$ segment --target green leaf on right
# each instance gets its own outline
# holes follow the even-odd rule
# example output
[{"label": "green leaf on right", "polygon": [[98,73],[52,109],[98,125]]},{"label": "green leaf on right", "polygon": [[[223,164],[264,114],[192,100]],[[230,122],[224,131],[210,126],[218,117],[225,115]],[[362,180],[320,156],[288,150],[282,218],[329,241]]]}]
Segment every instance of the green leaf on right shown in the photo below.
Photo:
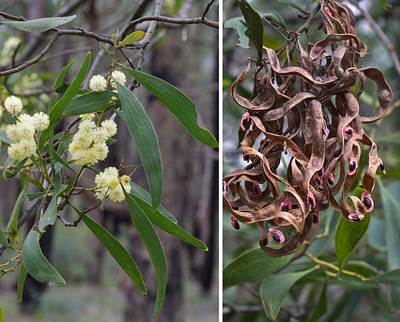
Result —
[{"label": "green leaf on right", "polygon": [[236,0],[244,17],[246,23],[247,29],[246,34],[256,49],[258,54],[258,58],[261,59],[263,50],[263,38],[264,36],[262,19],[260,15],[247,1],[243,0]]},{"label": "green leaf on right", "polygon": [[199,126],[197,119],[198,117],[196,107],[194,103],[187,95],[171,84],[155,76],[136,70],[134,70],[125,66],[120,65],[130,74],[152,94],[160,100],[168,109],[189,133],[192,137],[200,142],[213,148],[218,148],[218,143],[216,139],[209,130],[206,129]]},{"label": "green leaf on right", "polygon": [[29,32],[43,32],[57,27],[68,23],[74,20],[78,16],[74,15],[72,16],[58,17],[42,18],[30,20],[21,21],[9,20],[0,20],[0,23],[19,30]]},{"label": "green leaf on right", "polygon": [[272,320],[276,320],[278,316],[283,300],[290,289],[296,282],[316,269],[318,268],[316,267],[310,269],[305,271],[292,273],[282,274],[276,274],[271,276],[263,281],[260,287],[260,294],[263,307],[266,314],[268,318]]},{"label": "green leaf on right", "polygon": [[152,209],[154,211],[158,211],[159,213],[175,223],[177,223],[177,220],[173,214],[172,214],[161,204],[156,208],[152,206],[152,203],[151,194],[146,190],[137,184],[133,182],[131,184],[131,190],[130,194],[134,196],[136,200],[140,200],[141,202],[140,206],[146,213],[148,209]]},{"label": "green leaf on right", "polygon": [[177,224],[162,214],[156,209],[153,208],[147,204],[139,198],[135,197],[132,193],[131,195],[146,214],[150,221],[164,231],[184,242],[189,244],[199,249],[204,251],[208,251],[207,246],[200,240],[196,238]]},{"label": "green leaf on right", "polygon": [[128,252],[116,238],[107,230],[87,215],[80,213],[79,215],[83,221],[86,225],[99,240],[118,264],[127,274],[143,295],[147,295],[147,290],[141,273],[136,263]]},{"label": "green leaf on right", "polygon": [[152,204],[154,207],[158,207],[160,203],[163,183],[163,172],[158,139],[155,130],[151,121],[137,97],[127,88],[118,83],[117,84],[117,88],[122,108],[122,112],[119,114],[127,125],[130,134],[136,145],[137,150],[145,171],[147,177],[152,198]]},{"label": "green leaf on right", "polygon": [[157,317],[160,313],[165,300],[168,274],[167,273],[167,265],[165,255],[159,239],[150,220],[145,213],[139,206],[132,196],[124,191],[128,207],[132,222],[139,236],[148,252],[155,271],[156,281],[156,301],[153,313]]},{"label": "green leaf on right", "polygon": [[339,222],[335,237],[336,256],[339,266],[342,267],[347,259],[355,249],[357,245],[363,236],[366,232],[368,228],[370,219],[370,214],[366,213],[365,218],[361,221],[357,222],[353,222],[346,219],[342,216],[339,220]]},{"label": "green leaf on right", "polygon": [[61,275],[58,272],[49,262],[42,252],[39,242],[41,236],[39,232],[35,230],[30,230],[23,244],[22,249],[22,256],[23,264],[27,271],[33,278],[42,283],[49,283],[50,285],[59,286],[65,285],[65,281]]},{"label": "green leaf on right", "polygon": [[271,257],[264,253],[263,249],[257,249],[239,256],[226,266],[223,271],[223,287],[227,288],[241,283],[252,282],[266,278],[287,265],[293,257],[293,255],[289,255],[280,257]]}]

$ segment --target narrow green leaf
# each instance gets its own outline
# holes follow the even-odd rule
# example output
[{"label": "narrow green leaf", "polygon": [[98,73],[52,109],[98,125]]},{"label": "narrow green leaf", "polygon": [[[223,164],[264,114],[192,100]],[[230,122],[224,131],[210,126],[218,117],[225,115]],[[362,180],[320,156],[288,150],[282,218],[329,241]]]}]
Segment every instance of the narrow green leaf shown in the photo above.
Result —
[{"label": "narrow green leaf", "polygon": [[81,85],[85,78],[89,68],[90,64],[91,57],[91,53],[87,52],[78,72],[73,80],[62,97],[55,104],[51,106],[49,114],[50,121],[50,125],[48,129],[43,132],[40,138],[39,145],[39,149],[41,150],[45,142],[50,136],[53,132],[56,126],[58,121],[62,116],[66,107],[78,93]]},{"label": "narrow green leaf", "polygon": [[43,32],[57,27],[68,23],[72,21],[76,18],[76,14],[72,16],[58,17],[42,18],[31,20],[22,21],[8,20],[0,20],[0,23],[19,30],[30,32]]},{"label": "narrow green leaf", "polygon": [[10,240],[14,241],[17,239],[18,227],[18,222],[21,210],[27,193],[28,185],[26,182],[23,186],[15,203],[10,217],[6,228],[7,233],[11,234]]},{"label": "narrow green leaf", "polygon": [[106,249],[119,265],[127,274],[138,289],[145,296],[147,293],[146,287],[141,273],[136,263],[132,257],[129,253],[115,237],[107,230],[85,214],[81,213],[79,214],[83,221],[87,226],[99,240]]},{"label": "narrow green leaf", "polygon": [[23,264],[24,263],[21,263],[19,272],[18,276],[17,287],[17,292],[18,302],[21,303],[23,299],[23,292],[26,279],[27,275],[27,272]]},{"label": "narrow green leaf", "polygon": [[105,111],[109,107],[111,98],[117,94],[109,91],[104,92],[90,92],[82,95],[76,96],[66,108],[64,112],[64,116],[72,116],[84,114],[88,113],[101,112]]},{"label": "narrow green leaf", "polygon": [[327,292],[327,283],[325,282],[322,289],[320,294],[319,299],[315,307],[307,321],[308,322],[318,322],[321,317],[327,312],[328,303]]},{"label": "narrow green leaf", "polygon": [[[131,185],[131,191],[130,193],[136,198],[141,200],[141,208],[146,211],[149,208],[153,209],[154,211],[158,211],[159,213],[175,223],[177,223],[177,219],[161,204],[156,208],[155,209],[152,205],[151,194],[143,188],[137,184],[132,182]],[[147,209],[145,205],[145,203],[147,205]]]},{"label": "narrow green leaf", "polygon": [[135,227],[140,238],[143,242],[149,254],[155,271],[156,281],[156,301],[154,311],[154,315],[158,316],[162,308],[165,299],[167,282],[167,266],[165,256],[159,239],[150,221],[132,196],[124,192],[133,224]]},{"label": "narrow green leaf", "polygon": [[55,122],[59,120],[63,114],[65,109],[70,103],[72,100],[79,92],[80,87],[85,78],[89,68],[91,59],[91,54],[89,51],[85,56],[83,61],[80,67],[78,72],[73,80],[68,87],[64,94],[61,98],[51,109],[49,115],[51,122]]},{"label": "narrow green leaf", "polygon": [[336,256],[339,266],[343,268],[345,261],[350,255],[354,250],[358,243],[361,239],[365,233],[367,231],[370,219],[370,215],[366,213],[364,220],[357,222],[353,222],[346,220],[343,216],[340,218],[338,227],[336,233],[335,240]]},{"label": "narrow green leaf", "polygon": [[47,282],[51,285],[58,286],[65,285],[65,281],[55,268],[52,266],[42,252],[40,246],[39,242],[40,238],[40,233],[35,230],[31,230],[28,234],[23,244],[22,250],[22,254],[23,264],[30,275],[38,281],[42,283],[46,283]]},{"label": "narrow green leaf", "polygon": [[4,131],[0,131],[0,142],[1,142],[7,145],[10,145],[12,142],[7,136],[5,132]]},{"label": "narrow green leaf", "polygon": [[224,289],[238,284],[248,282],[252,282],[266,278],[275,272],[281,269],[287,265],[293,257],[293,255],[278,257],[271,257],[265,254],[262,249],[257,249],[239,256],[226,266],[223,271],[223,283]]},{"label": "narrow green leaf", "polygon": [[381,180],[378,180],[378,184],[380,191],[381,198],[383,206],[384,214],[385,228],[382,233],[384,234],[386,240],[387,256],[388,265],[389,269],[395,269],[400,268],[400,233],[399,235],[400,227],[400,221],[399,217],[398,212],[400,206],[399,197],[394,194],[395,189],[392,188],[397,187],[398,189],[399,185],[386,187]]},{"label": "narrow green leaf", "polygon": [[260,15],[247,1],[243,0],[236,0],[244,17],[246,23],[247,29],[246,34],[255,47],[257,51],[259,59],[263,58],[262,57],[263,45],[263,25],[262,20]]},{"label": "narrow green leaf", "polygon": [[120,43],[119,41],[118,47],[122,47],[127,45],[132,44],[144,38],[145,32],[143,31],[134,31],[126,36]]},{"label": "narrow green leaf", "polygon": [[263,307],[266,314],[269,319],[274,320],[278,317],[282,302],[290,288],[299,280],[316,269],[318,268],[315,267],[308,270],[300,272],[283,274],[276,274],[269,277],[263,281],[260,287],[260,294]]},{"label": "narrow green leaf", "polygon": [[194,138],[202,143],[214,148],[218,148],[218,143],[214,136],[206,129],[200,127],[197,123],[197,114],[196,107],[192,100],[188,96],[171,84],[157,77],[135,70],[122,66],[129,73],[153,95],[159,99],[176,118],[189,133]]},{"label": "narrow green leaf", "polygon": [[121,102],[122,110],[121,117],[124,120],[135,143],[147,177],[152,198],[152,206],[157,207],[160,203],[163,180],[163,173],[159,145],[155,130],[152,123],[139,100],[137,98],[130,90],[118,83],[117,84],[118,94]]},{"label": "narrow green leaf", "polygon": [[170,234],[174,236],[182,241],[192,245],[197,248],[204,251],[208,251],[208,247],[200,240],[194,237],[178,225],[165,216],[161,214],[158,210],[151,207],[146,203],[139,198],[132,194],[132,196],[135,200],[139,206],[145,213],[152,223],[156,225],[161,229]]},{"label": "narrow green leaf", "polygon": [[66,78],[67,74],[72,66],[75,62],[74,60],[70,60],[68,64],[61,69],[57,76],[53,86],[53,90],[54,92],[64,84],[65,76]]}]

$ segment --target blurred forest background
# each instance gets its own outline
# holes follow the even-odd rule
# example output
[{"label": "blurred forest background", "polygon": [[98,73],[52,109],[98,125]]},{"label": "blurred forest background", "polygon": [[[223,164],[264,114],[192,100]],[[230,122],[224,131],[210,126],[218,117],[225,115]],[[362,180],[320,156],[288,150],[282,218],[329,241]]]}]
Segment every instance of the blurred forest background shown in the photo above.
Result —
[{"label": "blurred forest background", "polygon": [[[218,165],[218,153],[198,143],[185,132],[160,104],[138,88],[135,92],[144,104],[155,126],[159,139],[164,168],[164,182],[162,203],[178,220],[181,225],[203,240],[209,247],[209,253],[203,253],[161,233],[162,242],[168,262],[169,280],[166,303],[157,321],[192,322],[217,321],[217,281],[218,185],[217,181]],[[16,287],[17,272],[6,275],[0,282],[0,302],[6,314],[6,321],[31,322],[47,321],[68,322],[144,322],[153,321],[151,312],[154,304],[154,293],[143,298],[86,227],[66,228],[59,221],[41,241],[42,248],[51,261],[67,281],[67,286],[62,288],[51,288],[40,285],[31,279],[26,280],[23,304],[17,304]],[[142,70],[157,76],[175,85],[189,95],[197,105],[201,123],[218,136],[218,30],[203,25],[183,26],[159,24],[150,44],[143,52]],[[139,17],[153,14],[154,0],[63,0],[0,0],[0,10],[30,19],[60,15],[79,15],[73,25],[108,36],[123,29],[127,22]],[[6,86],[17,95],[23,97],[28,111],[46,110],[48,97],[40,92],[44,89],[50,88],[58,71],[72,59],[78,62],[75,67],[79,66],[84,54],[90,49],[95,56],[101,49],[98,43],[91,39],[79,37],[66,37],[56,45],[40,63],[6,79],[0,79],[0,84]],[[105,209],[91,214],[129,247],[142,270],[150,288],[154,291],[154,279],[151,265],[140,241],[133,231],[127,210],[111,203],[106,205]],[[134,145],[128,145],[129,131],[120,123],[116,142],[111,146],[108,162],[113,165],[123,159],[126,164],[139,163]],[[185,18],[201,16],[209,1],[165,0],[162,15]],[[0,25],[0,50],[4,53],[0,65],[9,63],[3,44],[12,36],[22,39],[22,48],[32,48],[33,43],[41,44],[48,38],[48,34],[31,34],[19,32]],[[0,182],[0,218],[3,223],[7,221],[20,188],[16,179]],[[111,59],[107,53],[101,57],[94,73],[103,75],[108,69]],[[146,186],[144,172],[138,168],[133,177],[134,181]],[[218,20],[218,4],[216,0],[208,14],[209,19]],[[148,22],[137,25],[137,30],[146,30]],[[79,201],[88,208],[93,204],[93,200]],[[41,45],[32,49],[31,56],[40,52]],[[119,56],[120,62],[127,64],[123,56]],[[142,57],[128,57],[135,62]],[[5,158],[3,149],[1,158]],[[70,76],[77,72],[72,70]]]},{"label": "blurred forest background", "polygon": [[[362,261],[363,265],[382,271],[392,270],[400,267],[400,217],[399,213],[400,205],[400,111],[396,108],[390,115],[376,124],[368,125],[366,129],[378,143],[380,156],[385,162],[386,176],[380,176],[381,184],[377,184],[373,195],[375,207],[369,229],[351,259]],[[364,321],[379,322],[400,320],[399,289],[382,286],[373,290],[363,290],[353,286],[330,285],[328,289],[328,301],[327,312],[324,317],[317,321]],[[239,122],[244,110],[234,102],[229,93],[229,89],[233,81],[246,66],[249,57],[256,58],[255,49],[239,48],[237,31],[224,25],[224,116],[223,120],[224,160],[224,174],[245,165],[237,149]],[[393,91],[396,106],[400,97],[400,75],[389,52],[365,15],[348,1],[342,1],[354,9],[359,37],[369,46],[369,54],[361,61],[361,65],[378,67],[384,74]],[[250,320],[256,322],[267,321],[257,294],[257,286],[253,284],[244,284],[239,286],[227,288],[224,292],[224,320],[237,322]],[[319,293],[323,283],[322,280],[313,284],[305,282],[300,286],[294,287],[284,302],[284,308],[279,317],[279,321],[300,321],[309,322],[309,313],[316,307]],[[400,1],[356,1],[358,5],[371,15],[373,19],[382,29],[394,46],[393,50],[400,54]],[[224,266],[244,252],[259,247],[259,234],[256,226],[242,225],[239,232],[231,227],[229,215],[224,215]],[[297,30],[305,21],[298,18],[299,11],[287,4],[292,1],[270,1],[254,0],[249,3],[261,13],[278,13],[283,19],[290,30]],[[338,215],[325,213],[330,223],[321,223],[322,229],[326,228],[329,233],[325,240],[325,248],[318,251],[323,258],[334,258],[334,233]],[[276,49],[281,47],[285,40],[279,32],[264,20],[264,46]],[[375,87],[368,83],[366,93],[361,96],[361,110],[377,104],[377,92]],[[224,23],[231,18],[242,16],[235,0],[224,0]],[[292,2],[308,11],[316,5],[318,1],[302,0]],[[242,93],[247,92],[251,97],[252,85],[251,79],[241,87]]]}]

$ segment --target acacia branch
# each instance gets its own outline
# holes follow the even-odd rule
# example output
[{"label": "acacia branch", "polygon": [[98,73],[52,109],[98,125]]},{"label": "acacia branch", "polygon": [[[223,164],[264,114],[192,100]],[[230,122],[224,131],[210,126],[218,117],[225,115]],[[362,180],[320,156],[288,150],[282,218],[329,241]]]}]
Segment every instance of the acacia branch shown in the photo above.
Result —
[{"label": "acacia branch", "polygon": [[130,25],[135,25],[143,22],[150,21],[156,21],[166,23],[176,24],[180,25],[197,24],[204,24],[213,28],[219,29],[219,23],[215,21],[210,20],[206,18],[199,17],[193,18],[175,18],[163,16],[144,16],[146,17],[142,17],[130,22]]},{"label": "acacia branch", "polygon": [[[42,44],[46,41],[46,37],[41,34],[32,42],[24,52],[19,59],[19,62],[22,62],[28,59],[31,55],[35,53]],[[86,0],[77,0],[61,8],[61,10],[54,16],[59,17],[71,14],[75,11],[82,5],[88,1]],[[1,12],[0,15],[8,19],[16,18],[20,21],[27,20],[23,17],[18,17],[7,14],[5,12]],[[7,68],[7,66],[0,66],[0,70],[3,70]]]},{"label": "acacia branch", "polygon": [[[36,63],[40,61],[50,50],[54,45],[57,40],[60,36],[69,35],[81,36],[85,37],[92,38],[100,42],[106,43],[110,45],[114,45],[113,41],[109,38],[100,35],[93,32],[86,31],[82,29],[68,30],[54,29],[55,32],[52,36],[47,44],[38,55],[16,67],[6,70],[0,70],[0,76],[4,76],[13,74],[23,70]],[[0,15],[2,15],[1,11]]]}]

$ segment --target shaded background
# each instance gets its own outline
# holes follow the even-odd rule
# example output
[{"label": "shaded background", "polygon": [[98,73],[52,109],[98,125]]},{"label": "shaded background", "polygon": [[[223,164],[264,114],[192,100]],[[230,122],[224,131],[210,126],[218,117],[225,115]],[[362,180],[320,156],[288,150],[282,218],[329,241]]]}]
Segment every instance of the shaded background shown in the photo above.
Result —
[{"label": "shaded background", "polygon": [[[43,250],[57,269],[68,282],[65,288],[47,288],[30,279],[26,283],[23,303],[18,305],[16,295],[16,273],[5,275],[0,281],[0,303],[5,311],[7,321],[30,322],[48,321],[67,322],[137,322],[159,321],[190,322],[217,321],[217,266],[218,252],[217,187],[218,153],[196,142],[159,103],[140,88],[135,91],[145,106],[154,124],[159,139],[164,169],[163,205],[176,216],[180,224],[204,241],[210,249],[208,253],[203,253],[162,233],[160,235],[168,263],[169,279],[166,302],[159,319],[153,319],[152,312],[155,298],[153,273],[149,259],[133,229],[126,208],[107,203],[105,209],[92,214],[127,246],[137,261],[151,290],[149,296],[143,298],[87,229],[81,225],[77,228],[66,228],[59,221],[51,231],[47,232],[41,242]],[[189,95],[197,105],[201,125],[207,127],[217,136],[218,128],[218,31],[203,25],[186,26],[169,26],[160,24],[151,43],[145,50],[142,70],[164,79],[175,85]],[[122,29],[133,16],[152,15],[155,1],[148,0],[134,1],[127,0],[119,1],[92,0],[80,1],[32,0],[28,1],[0,0],[0,10],[31,19],[54,15],[74,3],[79,4],[70,12],[79,16],[72,24],[105,35],[110,35]],[[27,94],[50,87],[58,70],[73,58],[78,66],[85,52],[92,50],[94,58],[101,48],[97,42],[80,37],[64,37],[39,64],[7,79],[1,79],[0,84],[6,85],[18,95],[24,96],[24,102],[28,111],[46,108],[46,96],[38,94],[32,96]],[[122,159],[127,164],[140,162],[127,129],[120,123],[116,142],[110,148],[109,158],[99,168],[118,164]],[[168,0],[164,5],[162,15],[187,17],[196,17],[201,15],[208,1]],[[7,221],[19,190],[18,181],[1,181],[0,182],[0,218],[3,223]],[[44,35],[21,33],[0,26],[0,51],[9,35],[23,38],[25,47]],[[106,53],[94,72],[105,74],[108,69],[110,58]],[[146,181],[143,171],[139,169],[133,174],[133,180],[145,187]],[[218,3],[211,7],[208,18],[218,20]],[[88,209],[95,201],[87,199],[79,201]],[[140,57],[127,51],[130,59],[136,62]],[[148,24],[144,23],[136,27],[144,30]],[[5,158],[4,148],[1,152],[1,160]],[[125,63],[124,57],[119,57],[121,62]]]},{"label": "shaded background", "polygon": [[[367,126],[366,131],[377,141],[380,155],[385,162],[387,176],[380,176],[382,187],[376,186],[373,196],[376,205],[368,231],[352,258],[362,260],[382,271],[392,270],[400,267],[400,214],[400,152],[399,148],[400,138],[399,112],[396,108],[392,113],[381,121]],[[398,288],[383,287],[373,291],[362,291],[334,285],[328,288],[328,312],[321,321],[400,321]],[[244,110],[233,101],[229,93],[229,88],[233,81],[246,66],[248,57],[256,58],[255,50],[237,47],[238,39],[235,29],[224,28],[224,115],[223,119],[224,161],[224,174],[245,165],[237,148],[239,122]],[[386,49],[375,32],[359,11],[355,10],[358,31],[360,38],[369,46],[369,54],[360,62],[364,66],[374,66],[382,70],[393,91],[395,103],[400,97],[400,78]],[[251,321],[256,322],[267,321],[258,297],[258,284],[245,284],[224,290],[225,321]],[[400,53],[400,1],[368,1],[357,1],[368,11],[394,44],[394,50]],[[231,227],[229,215],[224,215],[224,266],[237,256],[248,250],[257,249],[259,241],[259,232],[255,226],[241,225],[240,231],[236,231]],[[316,304],[317,296],[311,283],[306,284],[293,288],[284,302],[284,306],[279,317],[279,321],[305,321]],[[299,12],[282,1],[267,1],[255,0],[250,2],[260,13],[277,12],[282,16],[290,30],[297,30],[305,21],[298,18]],[[264,46],[276,49],[283,45],[285,40],[279,32],[264,21]],[[375,106],[377,101],[377,92],[373,85],[367,82],[366,94],[361,97],[361,109],[370,109],[367,104]],[[224,21],[242,14],[233,0],[224,0]],[[334,259],[334,231],[328,240],[328,247],[323,254],[323,258]],[[302,0],[293,2],[308,10],[319,1]],[[241,92],[251,95],[252,85],[251,79],[241,87]],[[333,222],[339,217],[333,214]]]}]

